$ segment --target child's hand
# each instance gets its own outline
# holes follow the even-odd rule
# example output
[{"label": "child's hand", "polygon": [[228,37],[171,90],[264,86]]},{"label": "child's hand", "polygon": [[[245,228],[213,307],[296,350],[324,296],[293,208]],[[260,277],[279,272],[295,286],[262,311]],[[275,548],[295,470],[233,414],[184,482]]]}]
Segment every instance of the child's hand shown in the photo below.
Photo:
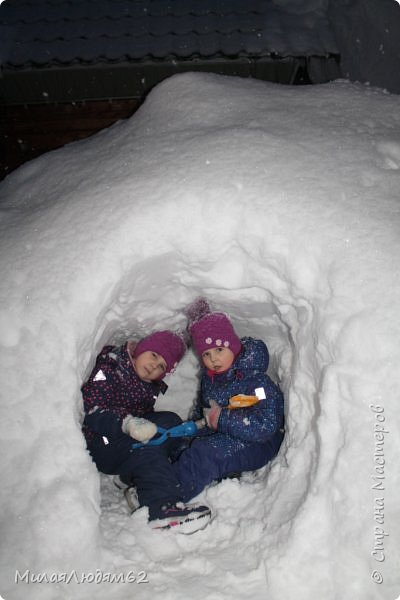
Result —
[{"label": "child's hand", "polygon": [[217,430],[218,426],[218,422],[221,411],[221,407],[213,400],[210,400],[210,408],[204,408],[203,411],[207,424],[212,430]]},{"label": "child's hand", "polygon": [[133,417],[132,415],[128,415],[124,420],[122,424],[122,431],[139,442],[146,443],[157,433],[157,428],[155,424],[148,420],[143,418],[137,417]]}]

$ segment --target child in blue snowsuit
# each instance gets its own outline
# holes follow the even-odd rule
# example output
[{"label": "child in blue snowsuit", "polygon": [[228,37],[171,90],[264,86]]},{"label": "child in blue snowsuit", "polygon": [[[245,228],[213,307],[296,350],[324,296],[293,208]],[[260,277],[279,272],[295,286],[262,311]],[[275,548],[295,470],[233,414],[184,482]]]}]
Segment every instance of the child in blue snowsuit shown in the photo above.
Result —
[{"label": "child in blue snowsuit", "polygon": [[[193,418],[197,419],[203,416],[206,423],[205,435],[194,439],[188,449],[183,451],[174,467],[181,486],[182,498],[187,501],[199,494],[208,484],[234,474],[261,468],[276,456],[284,436],[284,401],[282,392],[266,373],[269,361],[268,349],[263,341],[249,337],[238,338],[227,315],[209,312],[208,303],[202,299],[193,304],[187,311],[190,322],[188,327],[194,348],[203,363],[200,394]],[[229,408],[230,399],[239,395],[252,396],[241,400],[255,402],[250,406],[239,408]]]},{"label": "child in blue snowsuit", "polygon": [[[89,451],[99,471],[108,474],[119,475],[119,479],[127,486],[135,486],[140,506],[148,506],[150,525],[154,528],[170,528],[183,533],[190,533],[205,526],[210,518],[210,509],[205,506],[183,504],[180,485],[170,461],[170,456],[179,440],[169,440],[163,445],[146,445],[157,433],[157,426],[169,428],[181,423],[180,417],[171,411],[154,411],[154,405],[160,392],[164,394],[168,386],[163,380],[164,376],[173,370],[184,354],[186,347],[182,337],[170,331],[158,331],[144,338],[136,344],[130,340],[121,347],[105,346],[97,358],[95,366],[82,388],[85,415],[83,429]],[[133,448],[135,442],[143,442],[143,447]]]}]

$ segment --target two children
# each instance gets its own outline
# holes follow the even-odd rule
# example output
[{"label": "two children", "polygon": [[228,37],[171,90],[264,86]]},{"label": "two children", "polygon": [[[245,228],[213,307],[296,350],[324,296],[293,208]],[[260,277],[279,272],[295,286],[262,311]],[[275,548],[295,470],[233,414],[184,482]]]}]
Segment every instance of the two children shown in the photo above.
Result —
[{"label": "two children", "polygon": [[[174,369],[183,356],[186,348],[181,337],[169,331],[156,332],[135,344],[129,341],[121,347],[106,346],[99,355],[88,381],[82,386],[85,414],[83,427],[88,449],[99,471],[119,476],[123,483],[136,488],[139,505],[148,507],[150,525],[155,528],[168,528],[188,534],[206,526],[212,516],[208,506],[186,503],[201,492],[211,482],[246,471],[256,470],[267,464],[278,452],[284,436],[284,401],[280,388],[266,375],[269,359],[268,349],[263,341],[249,337],[239,338],[226,314],[211,311],[205,299],[194,301],[186,313],[189,319],[188,329],[194,349],[203,365],[200,393],[192,418],[196,420],[203,419],[205,426],[175,460],[179,439],[171,438],[164,444],[154,446],[145,444],[157,434],[157,425],[168,429],[181,423],[180,416],[168,411],[154,411],[154,405],[160,391],[163,395],[168,387],[162,378]],[[145,443],[141,448],[131,448],[135,440]]]},{"label": "two children", "polygon": [[[208,507],[194,504],[189,505],[183,504],[179,481],[171,464],[170,457],[179,441],[171,439],[159,446],[146,446],[146,442],[157,434],[157,426],[168,428],[181,423],[180,417],[173,412],[165,411],[154,412],[154,406],[158,395],[167,391],[167,385],[162,379],[175,368],[187,349],[182,338],[171,331],[158,331],[136,343],[129,341],[120,347],[106,346],[97,357],[95,366],[82,389],[85,415],[83,429],[89,451],[99,471],[108,474],[118,475],[121,482],[127,486],[134,484],[140,505],[149,507],[149,524],[154,528],[170,528],[183,533],[190,533],[206,526],[212,513]],[[133,449],[134,442],[143,442],[144,446]]]}]

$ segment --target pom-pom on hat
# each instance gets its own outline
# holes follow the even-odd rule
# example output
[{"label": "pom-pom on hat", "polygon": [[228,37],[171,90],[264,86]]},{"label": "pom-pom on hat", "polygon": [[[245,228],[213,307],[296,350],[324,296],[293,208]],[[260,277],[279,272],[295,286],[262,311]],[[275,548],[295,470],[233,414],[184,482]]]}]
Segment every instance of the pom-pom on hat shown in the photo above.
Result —
[{"label": "pom-pom on hat", "polygon": [[199,298],[185,311],[189,319],[188,330],[191,336],[193,345],[197,354],[201,356],[206,350],[217,347],[223,347],[228,348],[237,356],[241,349],[241,342],[235,331],[229,318],[225,313],[217,312],[211,312],[208,304],[206,300]]},{"label": "pom-pom on hat", "polygon": [[153,333],[139,341],[136,346],[133,353],[133,357],[136,358],[142,353],[146,351],[152,351],[161,355],[167,364],[167,368],[166,372],[169,373],[174,370],[183,356],[186,350],[185,342],[181,336],[171,331],[166,330]]}]

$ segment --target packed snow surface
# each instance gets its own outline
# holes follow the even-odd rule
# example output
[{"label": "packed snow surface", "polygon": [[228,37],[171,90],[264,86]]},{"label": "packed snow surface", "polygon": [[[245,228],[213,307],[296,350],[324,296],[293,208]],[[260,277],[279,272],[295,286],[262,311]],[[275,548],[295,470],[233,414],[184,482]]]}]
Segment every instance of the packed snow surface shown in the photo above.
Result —
[{"label": "packed snow surface", "polygon": [[[136,115],[90,138],[48,154],[20,168],[0,185],[1,303],[1,555],[0,594],[7,600],[125,599],[260,600],[394,600],[400,594],[399,442],[400,283],[398,274],[400,251],[400,97],[369,87],[342,81],[319,86],[293,87],[206,74],[187,74],[170,78],[154,89]],[[239,334],[257,336],[267,341],[271,355],[270,374],[284,390],[288,432],[278,457],[267,468],[210,487],[198,498],[210,504],[216,516],[207,528],[188,537],[149,529],[146,507],[129,516],[124,500],[107,476],[99,476],[86,450],[81,431],[81,385],[102,345],[140,337],[158,328],[185,328],[184,307],[202,293],[216,309],[228,311]],[[169,392],[156,405],[187,416],[196,394],[198,365],[191,349],[169,380]]]}]

